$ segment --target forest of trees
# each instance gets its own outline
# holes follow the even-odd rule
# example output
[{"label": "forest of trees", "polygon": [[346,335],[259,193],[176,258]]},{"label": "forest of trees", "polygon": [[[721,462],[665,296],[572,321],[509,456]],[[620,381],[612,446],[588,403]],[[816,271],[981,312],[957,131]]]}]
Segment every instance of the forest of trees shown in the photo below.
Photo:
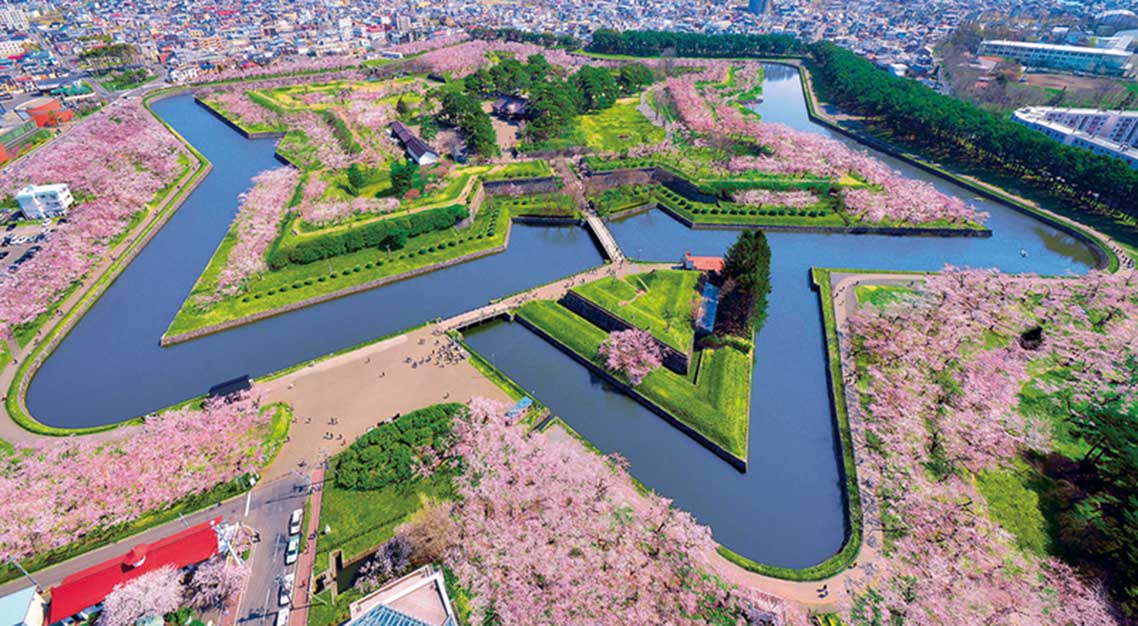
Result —
[{"label": "forest of trees", "polygon": [[546,32],[537,32],[525,31],[513,28],[499,28],[475,27],[468,31],[473,38],[487,40],[501,40],[534,44],[549,48],[561,48],[571,50],[575,50],[581,47],[581,41],[573,36]]},{"label": "forest of trees", "polygon": [[475,153],[485,156],[493,156],[498,154],[497,138],[489,116],[482,108],[479,100],[465,93],[448,89],[441,89],[431,94],[440,101],[441,108],[437,119],[444,124],[457,127],[462,131],[468,147]]},{"label": "forest of trees", "polygon": [[583,66],[570,76],[554,72],[551,65],[540,53],[528,57],[524,63],[514,58],[505,58],[489,68],[482,68],[467,76],[463,81],[464,97],[476,100],[499,95],[528,97],[524,135],[528,141],[539,142],[558,137],[568,130],[575,115],[611,108],[619,97],[637,93],[655,80],[650,69],[639,63],[626,64],[615,72],[603,67]]},{"label": "forest of trees", "polygon": [[602,29],[593,32],[593,40],[586,50],[597,53],[642,56],[657,56],[669,51],[680,57],[740,57],[801,55],[805,50],[804,46],[792,36],[777,34],[758,35],[728,34],[711,35],[699,33],[648,31],[618,31]]},{"label": "forest of trees", "polygon": [[725,267],[721,277],[720,298],[715,325],[716,331],[750,340],[765,321],[768,297],[770,290],[770,269],[771,251],[765,235],[761,230],[743,231],[725,254]]},{"label": "forest of trees", "polygon": [[959,99],[941,94],[915,81],[897,78],[876,68],[871,62],[829,42],[811,44],[811,67],[814,83],[828,100],[850,111],[868,115],[902,142],[915,144],[970,162],[996,174],[1010,176],[1026,181],[1040,191],[1053,193],[1080,207],[1100,211],[1114,211],[1138,217],[1138,172],[1119,159],[1064,145],[1046,136]]}]

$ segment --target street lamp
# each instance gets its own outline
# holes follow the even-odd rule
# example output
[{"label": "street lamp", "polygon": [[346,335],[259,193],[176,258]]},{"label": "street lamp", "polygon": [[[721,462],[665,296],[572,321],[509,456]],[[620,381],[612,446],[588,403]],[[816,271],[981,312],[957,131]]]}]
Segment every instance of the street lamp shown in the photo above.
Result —
[{"label": "street lamp", "polygon": [[36,588],[42,591],[46,591],[46,588],[42,587],[35,578],[31,576],[17,560],[15,557],[9,556],[7,560],[17,568],[21,572],[23,576],[27,578],[34,584]]}]

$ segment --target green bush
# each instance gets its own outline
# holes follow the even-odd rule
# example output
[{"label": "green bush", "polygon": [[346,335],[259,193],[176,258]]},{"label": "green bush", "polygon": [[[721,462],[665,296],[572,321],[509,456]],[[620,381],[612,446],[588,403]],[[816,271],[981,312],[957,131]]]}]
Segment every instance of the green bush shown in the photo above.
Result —
[{"label": "green bush", "polygon": [[375,428],[358,439],[332,460],[334,481],[338,488],[360,490],[374,490],[412,478],[414,473],[414,462],[417,454],[424,448],[429,448],[439,455],[449,449],[452,420],[463,408],[462,404],[452,403],[437,405],[418,410]]},{"label": "green bush", "polygon": [[281,246],[268,261],[273,269],[280,269],[289,264],[306,264],[358,251],[365,248],[398,249],[404,246],[408,238],[426,233],[450,228],[470,214],[462,205],[452,205],[409,215],[405,217],[378,220],[344,231],[337,231],[304,239],[289,246]]}]

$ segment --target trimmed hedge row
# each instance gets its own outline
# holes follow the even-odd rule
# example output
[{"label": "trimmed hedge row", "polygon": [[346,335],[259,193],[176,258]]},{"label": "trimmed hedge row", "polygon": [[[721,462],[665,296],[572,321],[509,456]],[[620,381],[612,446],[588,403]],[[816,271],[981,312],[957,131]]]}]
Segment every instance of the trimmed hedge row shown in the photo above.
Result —
[{"label": "trimmed hedge row", "polygon": [[290,264],[306,264],[354,252],[365,248],[398,249],[405,245],[407,238],[452,227],[470,215],[463,205],[452,205],[408,215],[404,217],[378,220],[363,225],[318,236],[280,247],[268,260],[271,269],[280,269]]}]

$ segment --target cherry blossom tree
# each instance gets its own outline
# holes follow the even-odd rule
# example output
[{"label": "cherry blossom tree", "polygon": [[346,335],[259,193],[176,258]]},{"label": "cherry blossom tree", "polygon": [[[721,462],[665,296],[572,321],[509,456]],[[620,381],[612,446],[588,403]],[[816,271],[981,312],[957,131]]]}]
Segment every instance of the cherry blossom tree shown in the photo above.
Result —
[{"label": "cherry blossom tree", "polygon": [[182,170],[182,164],[193,163],[183,145],[136,100],[120,100],[88,118],[28,156],[0,170],[0,190],[6,195],[13,195],[27,184],[66,183],[77,198],[68,224],[57,226],[38,254],[15,271],[0,273],[0,337],[13,328],[28,323],[47,310],[68,288],[102,260],[111,242],[129,226],[133,217],[149,210],[147,203]]},{"label": "cherry blossom tree", "polygon": [[228,403],[220,400],[207,400],[202,408],[182,408],[147,417],[141,426],[123,428],[119,439],[75,438],[44,439],[0,459],[0,548],[0,558],[24,558],[59,548],[105,528],[123,524],[189,495],[196,494],[258,470],[266,459],[265,439],[269,426],[269,412],[261,413],[259,398],[252,396]]},{"label": "cherry blossom tree", "polygon": [[735,201],[739,203],[754,206],[772,206],[798,208],[804,208],[819,203],[819,197],[815,194],[808,191],[774,191],[762,189],[754,189],[740,192],[735,194]]},{"label": "cherry blossom tree", "polygon": [[[466,470],[456,481],[461,497],[455,511],[459,531],[447,561],[472,595],[473,623],[482,623],[491,609],[500,624],[669,624],[687,621],[713,608],[742,617],[745,597],[720,584],[703,569],[715,546],[709,530],[659,496],[637,494],[621,460],[593,454],[572,439],[527,434],[527,430],[507,423],[504,405],[478,397],[455,423],[455,453],[463,458]],[[781,623],[781,603],[766,596],[777,623]]]},{"label": "cherry blossom tree", "polygon": [[237,595],[245,586],[250,575],[249,566],[240,564],[222,555],[214,558],[198,566],[194,572],[187,588],[187,600],[189,605],[199,611],[223,610],[229,601]]},{"label": "cherry blossom tree", "polygon": [[[973,475],[1009,462],[1026,450],[1049,451],[1052,425],[1042,418],[1027,419],[1019,409],[1020,391],[1028,385],[1054,397],[1058,406],[1067,407],[1104,397],[1138,399],[1138,377],[1122,375],[1121,367],[1133,362],[1138,351],[1138,277],[1094,272],[1084,278],[1044,278],[951,268],[927,278],[915,293],[887,306],[865,306],[850,319],[843,346],[843,366],[859,379],[848,386],[852,424],[860,423],[875,445],[859,450],[859,481],[871,489],[866,494],[867,524],[890,520],[887,530],[894,539],[872,591],[879,595],[878,606],[912,624],[955,623],[1112,624],[1117,622],[1098,584],[1083,580],[1055,557],[1038,557],[1016,549],[1009,533],[983,512]],[[1031,328],[1043,328],[1041,343],[1026,344],[1019,339]],[[1037,382],[1032,371],[1049,371],[1053,374]],[[854,593],[867,598],[870,590],[855,584]]]},{"label": "cherry blossom tree", "polygon": [[177,610],[181,606],[183,590],[181,582],[182,574],[171,566],[167,566],[144,574],[116,586],[103,602],[103,609],[99,616],[98,626],[133,626],[140,619],[152,617],[160,617]]},{"label": "cherry blossom tree", "polygon": [[241,205],[235,218],[233,227],[236,234],[236,242],[230,251],[217,280],[217,293],[223,296],[232,295],[243,290],[248,279],[267,270],[266,252],[277,236],[289,202],[298,184],[299,172],[290,166],[261,172],[253,179],[254,187],[240,198]]},{"label": "cherry blossom tree", "polygon": [[650,333],[639,329],[630,329],[621,331],[612,331],[599,348],[599,355],[605,359],[605,366],[611,371],[624,374],[634,386],[639,385],[645,376],[662,364],[662,354],[659,346]]}]

